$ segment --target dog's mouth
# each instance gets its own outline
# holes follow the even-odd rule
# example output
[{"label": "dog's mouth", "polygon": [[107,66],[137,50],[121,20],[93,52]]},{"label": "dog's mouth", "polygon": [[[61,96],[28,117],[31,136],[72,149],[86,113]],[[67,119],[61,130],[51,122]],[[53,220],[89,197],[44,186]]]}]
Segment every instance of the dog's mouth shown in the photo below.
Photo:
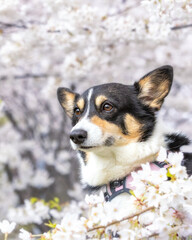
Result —
[{"label": "dog's mouth", "polygon": [[80,149],[89,149],[96,148],[98,146],[79,146]]}]

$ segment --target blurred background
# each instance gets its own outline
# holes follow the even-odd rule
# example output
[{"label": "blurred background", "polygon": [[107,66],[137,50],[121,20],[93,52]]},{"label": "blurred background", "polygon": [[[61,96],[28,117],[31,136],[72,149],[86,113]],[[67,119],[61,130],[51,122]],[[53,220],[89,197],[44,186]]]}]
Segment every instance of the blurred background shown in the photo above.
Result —
[{"label": "blurred background", "polygon": [[[12,219],[17,214],[16,209],[24,204],[25,199],[33,197],[42,198],[48,200],[58,196],[63,203],[72,199],[80,200],[83,195],[79,181],[78,161],[69,144],[70,120],[66,117],[57,100],[56,89],[61,86],[70,88],[80,93],[94,85],[112,82],[131,84],[139,79],[149,71],[166,64],[172,65],[174,69],[174,81],[172,89],[160,113],[167,126],[192,138],[192,2],[185,0],[172,1],[144,0],[146,1],[106,0],[89,1],[83,0],[76,1],[56,0],[30,0],[9,0],[0,2],[0,164],[0,220],[4,218]],[[192,147],[188,146],[185,150],[192,151]],[[22,218],[25,223],[24,212]]]}]

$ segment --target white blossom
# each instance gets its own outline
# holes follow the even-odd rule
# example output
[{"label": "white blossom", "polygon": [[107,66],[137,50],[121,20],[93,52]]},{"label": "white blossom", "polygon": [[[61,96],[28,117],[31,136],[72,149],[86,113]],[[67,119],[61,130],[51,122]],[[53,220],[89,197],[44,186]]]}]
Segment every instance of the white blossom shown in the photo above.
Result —
[{"label": "white blossom", "polygon": [[93,195],[86,195],[85,198],[85,202],[88,204],[92,204],[92,205],[100,203],[103,203],[104,201],[103,191],[102,193],[101,191],[99,195],[94,194],[96,195],[91,194]]},{"label": "white blossom", "polygon": [[167,158],[167,152],[165,148],[161,147],[159,153],[158,151],[157,161],[164,162]]},{"label": "white blossom", "polygon": [[2,220],[4,221],[0,222],[0,228],[1,232],[5,234],[9,234],[15,229],[16,223],[15,222],[11,222],[11,223],[7,220]]},{"label": "white blossom", "polygon": [[31,233],[27,231],[22,228],[21,230],[20,228],[19,238],[22,240],[31,240],[32,238],[32,234]]}]

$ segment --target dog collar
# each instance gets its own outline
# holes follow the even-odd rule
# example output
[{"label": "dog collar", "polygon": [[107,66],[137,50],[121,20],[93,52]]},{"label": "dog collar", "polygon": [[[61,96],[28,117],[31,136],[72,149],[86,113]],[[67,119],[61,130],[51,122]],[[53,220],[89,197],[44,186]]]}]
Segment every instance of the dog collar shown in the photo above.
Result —
[{"label": "dog collar", "polygon": [[[133,180],[133,179],[130,173],[129,175],[128,175],[122,179],[113,181],[106,185],[106,192],[104,192],[104,197],[106,202],[110,201],[116,197],[117,196],[123,193],[127,193],[131,195],[134,195],[135,186],[132,186],[131,183]],[[155,161],[150,163],[151,170],[156,171],[157,171],[161,168],[165,168],[167,169],[171,166],[165,162],[163,162]],[[137,171],[141,169],[140,167]]]}]

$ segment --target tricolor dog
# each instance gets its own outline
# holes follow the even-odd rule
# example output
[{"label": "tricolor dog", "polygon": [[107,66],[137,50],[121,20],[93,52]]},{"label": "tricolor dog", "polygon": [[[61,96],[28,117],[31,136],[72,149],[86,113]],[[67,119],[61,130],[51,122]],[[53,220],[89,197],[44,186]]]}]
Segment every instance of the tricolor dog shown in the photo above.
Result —
[{"label": "tricolor dog", "polygon": [[[133,85],[125,85],[117,83],[112,83],[95,86],[87,90],[81,95],[66,88],[58,88],[58,98],[61,105],[67,114],[72,120],[72,129],[70,135],[70,139],[73,149],[78,150],[81,166],[81,174],[82,182],[92,189],[97,189],[102,186],[112,183],[118,185],[123,183],[123,179],[142,164],[148,162],[152,162],[162,146],[172,151],[178,151],[182,145],[189,144],[189,140],[185,136],[177,134],[171,134],[167,132],[157,118],[157,112],[160,110],[165,98],[168,94],[171,88],[173,79],[173,70],[171,66],[163,66],[150,72]],[[192,165],[190,160],[184,162],[189,174],[191,174]],[[185,156],[189,159],[189,153]]]}]

